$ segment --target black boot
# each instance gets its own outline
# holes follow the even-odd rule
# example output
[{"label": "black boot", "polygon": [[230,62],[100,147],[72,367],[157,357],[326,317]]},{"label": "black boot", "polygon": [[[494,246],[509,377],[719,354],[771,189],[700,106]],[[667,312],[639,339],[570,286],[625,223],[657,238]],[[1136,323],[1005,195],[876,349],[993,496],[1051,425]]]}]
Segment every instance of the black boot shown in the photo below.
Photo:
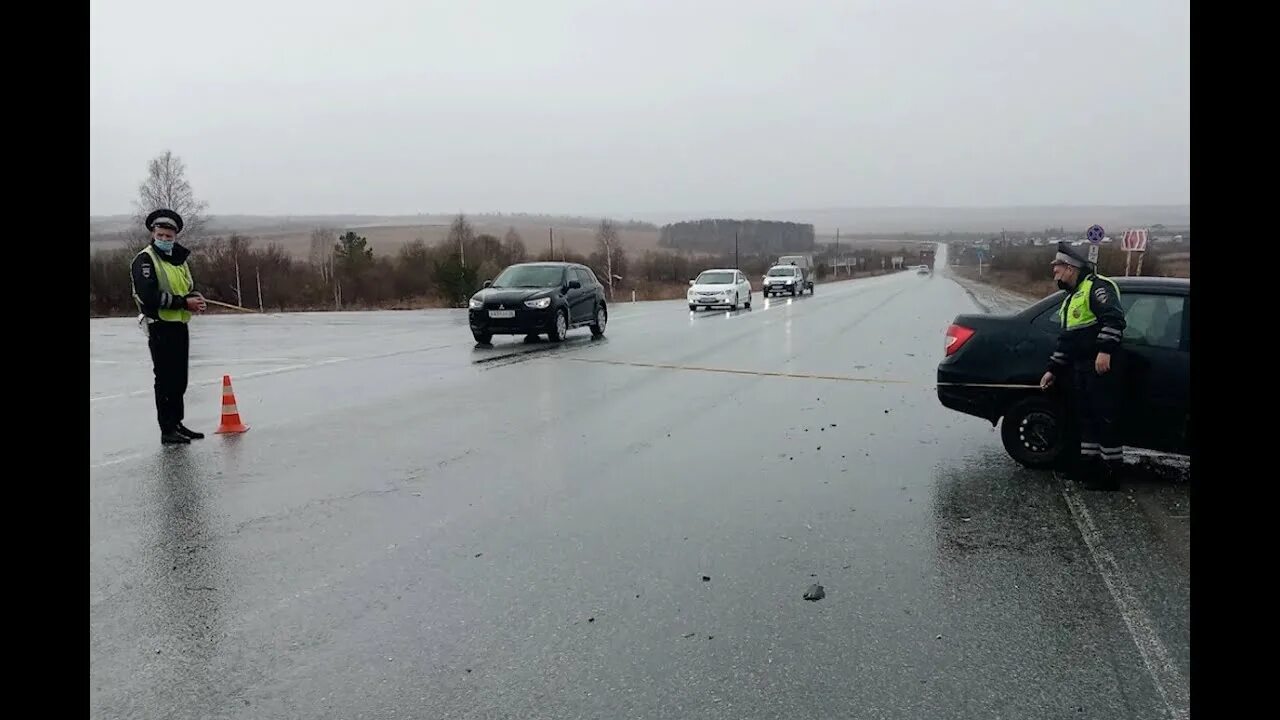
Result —
[{"label": "black boot", "polygon": [[186,436],[181,434],[175,430],[175,431],[162,432],[161,439],[162,444],[190,444],[191,440]]},{"label": "black boot", "polygon": [[194,431],[179,423],[176,429],[177,433],[193,440],[198,439],[202,439],[206,436],[202,433]]}]

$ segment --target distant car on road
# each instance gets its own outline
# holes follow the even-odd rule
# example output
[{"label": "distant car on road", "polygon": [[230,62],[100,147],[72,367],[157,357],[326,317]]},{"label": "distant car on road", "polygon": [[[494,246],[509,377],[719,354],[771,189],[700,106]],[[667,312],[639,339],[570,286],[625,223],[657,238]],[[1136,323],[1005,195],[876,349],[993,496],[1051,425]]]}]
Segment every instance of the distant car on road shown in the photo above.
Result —
[{"label": "distant car on road", "polygon": [[492,281],[485,280],[484,287],[469,300],[469,322],[474,339],[479,343],[488,344],[494,335],[536,335],[545,333],[552,342],[562,342],[570,329],[585,326],[590,328],[593,337],[604,336],[608,316],[608,310],[603,289],[591,269],[580,264],[559,262],[518,263],[508,267]]},{"label": "distant car on road", "polygon": [[[1058,292],[1011,316],[959,315],[947,331],[945,356],[937,368],[938,398],[946,408],[985,419],[994,425],[1002,418],[1001,435],[1005,449],[1017,462],[1032,468],[1051,468],[1070,460],[1078,451],[1078,424],[1072,414],[1066,382],[1056,383],[1051,391],[976,387],[971,384],[1004,384],[1037,385],[1047,366],[1061,325],[1058,311],[1065,293]],[[1178,454],[1191,454],[1190,388],[1189,280],[1175,278],[1115,277],[1128,322],[1116,368],[1124,373],[1121,426],[1124,446]]]},{"label": "distant car on road", "polygon": [[704,271],[695,279],[690,281],[690,288],[687,292],[687,298],[690,311],[695,311],[703,307],[716,307],[723,306],[735,310],[740,306],[750,309],[752,289],[745,275],[738,269],[712,269]]},{"label": "distant car on road", "polygon": [[927,276],[931,274],[930,268],[926,265],[917,266],[917,275]]},{"label": "distant car on road", "polygon": [[793,296],[803,293],[805,286],[803,271],[799,267],[791,265],[775,265],[769,269],[763,278],[763,291],[766,298],[785,294]]},{"label": "distant car on road", "polygon": [[812,255],[803,254],[801,255],[786,255],[780,256],[775,264],[777,266],[782,266],[791,265],[799,268],[802,274],[804,285],[801,292],[805,289],[809,290],[811,296],[814,292],[815,286],[815,277],[816,267]]}]

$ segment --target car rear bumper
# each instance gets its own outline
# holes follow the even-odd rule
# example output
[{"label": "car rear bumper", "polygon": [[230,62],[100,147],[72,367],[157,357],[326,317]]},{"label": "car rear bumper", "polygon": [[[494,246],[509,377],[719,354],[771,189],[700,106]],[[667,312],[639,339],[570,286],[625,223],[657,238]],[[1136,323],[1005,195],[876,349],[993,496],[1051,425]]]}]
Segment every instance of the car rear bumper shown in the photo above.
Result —
[{"label": "car rear bumper", "polygon": [[493,335],[516,335],[550,333],[555,332],[555,321],[557,308],[553,307],[539,310],[521,307],[515,309],[515,316],[511,318],[492,318],[488,315],[489,309],[469,309],[469,323],[472,332]]},{"label": "car rear bumper", "polygon": [[971,387],[962,385],[955,385],[955,383],[990,383],[989,379],[977,378],[948,369],[944,366],[937,370],[937,395],[941,404],[950,410],[985,419],[995,424],[1007,406],[1009,390],[992,388]]}]

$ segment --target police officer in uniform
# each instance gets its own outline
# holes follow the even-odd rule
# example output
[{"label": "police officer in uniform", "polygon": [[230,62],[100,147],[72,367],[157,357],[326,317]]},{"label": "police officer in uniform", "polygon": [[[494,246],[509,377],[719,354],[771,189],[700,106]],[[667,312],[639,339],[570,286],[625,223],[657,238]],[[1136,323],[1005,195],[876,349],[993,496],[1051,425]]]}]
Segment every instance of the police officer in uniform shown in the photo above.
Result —
[{"label": "police officer in uniform", "polygon": [[192,275],[187,261],[191,252],[174,240],[184,227],[180,214],[168,209],[157,209],[146,218],[145,225],[152,235],[152,240],[133,260],[131,270],[133,297],[141,314],[140,320],[146,329],[155,378],[154,390],[162,444],[189,444],[192,439],[202,439],[204,435],[183,426],[184,410],[183,397],[188,383],[189,323],[192,313],[204,311],[207,307],[204,298],[193,290]]},{"label": "police officer in uniform", "polygon": [[1119,471],[1122,467],[1123,449],[1119,434],[1121,391],[1118,362],[1126,321],[1118,288],[1112,280],[1096,273],[1092,265],[1067,243],[1060,243],[1052,265],[1054,278],[1058,287],[1068,293],[1059,311],[1060,334],[1047,371],[1042,378],[1041,387],[1047,390],[1063,373],[1070,373],[1073,399],[1081,431],[1079,466],[1075,474],[1087,489],[1118,490]]}]

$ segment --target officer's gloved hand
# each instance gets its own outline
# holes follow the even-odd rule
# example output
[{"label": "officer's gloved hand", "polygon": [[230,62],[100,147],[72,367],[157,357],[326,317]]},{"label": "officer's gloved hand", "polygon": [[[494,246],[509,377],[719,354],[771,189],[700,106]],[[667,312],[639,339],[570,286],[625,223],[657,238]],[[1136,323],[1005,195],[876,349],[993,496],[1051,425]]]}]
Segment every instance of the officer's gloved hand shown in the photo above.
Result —
[{"label": "officer's gloved hand", "polygon": [[187,309],[192,312],[204,312],[207,308],[207,304],[203,296],[198,293],[193,293],[186,297],[186,303]]},{"label": "officer's gloved hand", "polygon": [[1052,386],[1055,380],[1054,374],[1051,372],[1046,372],[1042,377],[1040,384],[1041,390],[1047,390]]}]

